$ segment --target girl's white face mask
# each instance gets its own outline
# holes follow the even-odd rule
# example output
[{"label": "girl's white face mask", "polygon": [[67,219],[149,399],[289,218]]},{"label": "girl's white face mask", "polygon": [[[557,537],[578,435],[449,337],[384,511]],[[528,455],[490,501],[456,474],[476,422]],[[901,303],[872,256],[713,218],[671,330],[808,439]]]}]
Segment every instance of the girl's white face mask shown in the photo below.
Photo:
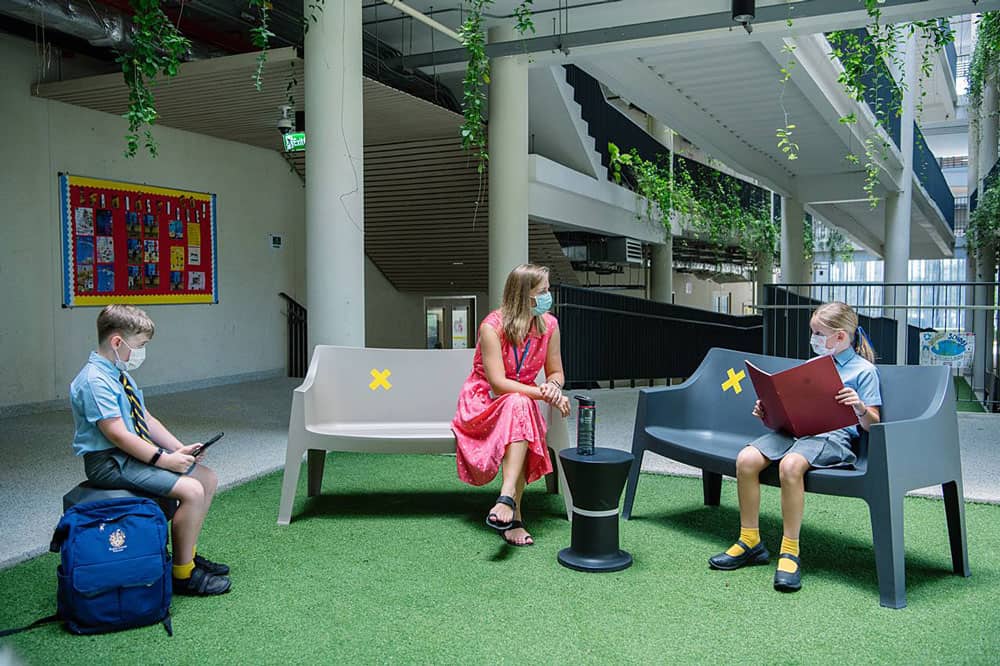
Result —
[{"label": "girl's white face mask", "polygon": [[810,341],[811,346],[815,354],[819,356],[831,355],[835,352],[834,348],[827,348],[827,336],[815,334],[811,336]]}]

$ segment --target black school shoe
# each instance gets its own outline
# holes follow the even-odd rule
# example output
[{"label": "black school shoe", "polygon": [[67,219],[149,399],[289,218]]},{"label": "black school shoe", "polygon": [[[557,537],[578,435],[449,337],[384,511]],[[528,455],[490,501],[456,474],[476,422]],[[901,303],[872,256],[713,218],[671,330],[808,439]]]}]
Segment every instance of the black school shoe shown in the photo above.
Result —
[{"label": "black school shoe", "polygon": [[794,573],[785,572],[779,569],[775,571],[773,585],[775,590],[782,592],[794,592],[801,589],[801,565],[798,557],[789,553],[781,553],[778,559],[786,558],[791,560],[796,563],[797,567]]},{"label": "black school shoe", "polygon": [[229,577],[214,575],[202,569],[195,567],[190,578],[184,579],[172,578],[173,594],[188,596],[208,596],[224,594],[230,590],[231,583]]},{"label": "black school shoe", "polygon": [[743,553],[735,556],[731,556],[724,551],[710,558],[709,563],[710,568],[720,570],[734,570],[749,565],[768,564],[770,556],[762,541],[752,548],[740,540],[736,543],[743,548]]},{"label": "black school shoe", "polygon": [[224,576],[230,574],[230,569],[227,564],[216,563],[196,554],[194,558],[194,563],[196,568],[199,568],[211,574]]}]

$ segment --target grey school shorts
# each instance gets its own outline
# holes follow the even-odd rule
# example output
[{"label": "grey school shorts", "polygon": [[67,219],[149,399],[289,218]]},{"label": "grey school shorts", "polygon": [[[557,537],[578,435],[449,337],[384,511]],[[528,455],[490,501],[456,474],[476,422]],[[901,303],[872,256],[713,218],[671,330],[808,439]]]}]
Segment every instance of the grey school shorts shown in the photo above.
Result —
[{"label": "grey school shorts", "polygon": [[[100,451],[84,454],[85,475],[95,487],[111,489],[137,490],[156,496],[168,496],[179,478],[183,475],[169,470],[159,468],[138,460],[116,447]],[[195,462],[184,475],[189,474],[197,467]]]},{"label": "grey school shorts", "polygon": [[767,458],[773,461],[779,460],[790,453],[797,453],[803,456],[814,468],[827,468],[853,465],[857,460],[856,455],[852,449],[850,435],[842,430],[837,430],[826,433],[797,439],[789,435],[778,432],[768,433],[748,444],[756,448]]}]

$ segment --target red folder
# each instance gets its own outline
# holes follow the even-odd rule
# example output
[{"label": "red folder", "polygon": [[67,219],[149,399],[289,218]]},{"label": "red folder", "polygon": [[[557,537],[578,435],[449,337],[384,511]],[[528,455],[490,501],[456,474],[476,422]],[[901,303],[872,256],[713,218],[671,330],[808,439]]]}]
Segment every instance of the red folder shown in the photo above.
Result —
[{"label": "red folder", "polygon": [[764,424],[770,428],[788,433],[795,437],[804,437],[823,433],[856,424],[858,419],[852,407],[838,403],[835,396],[844,387],[831,356],[820,356],[781,372],[770,374],[745,361],[748,373],[758,397],[764,408]]}]

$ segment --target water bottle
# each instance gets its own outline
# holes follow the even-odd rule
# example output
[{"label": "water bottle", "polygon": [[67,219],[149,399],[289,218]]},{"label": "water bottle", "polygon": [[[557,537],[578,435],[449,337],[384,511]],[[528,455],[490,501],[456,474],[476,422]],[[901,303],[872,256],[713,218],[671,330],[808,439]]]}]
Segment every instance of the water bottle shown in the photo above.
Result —
[{"label": "water bottle", "polygon": [[577,435],[577,451],[579,455],[594,455],[595,439],[596,411],[594,399],[587,396],[578,395],[574,398],[579,401],[578,410]]}]

